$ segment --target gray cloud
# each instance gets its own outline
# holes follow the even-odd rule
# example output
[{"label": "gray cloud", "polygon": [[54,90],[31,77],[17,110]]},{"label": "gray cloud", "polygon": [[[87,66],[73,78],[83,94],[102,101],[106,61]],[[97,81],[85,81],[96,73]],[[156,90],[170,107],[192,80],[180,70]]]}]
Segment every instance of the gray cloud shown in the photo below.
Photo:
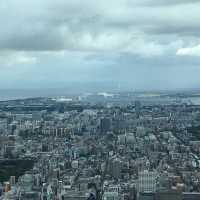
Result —
[{"label": "gray cloud", "polygon": [[166,6],[170,6],[184,4],[188,4],[199,3],[199,1],[197,0],[166,0],[168,1],[164,0],[155,0],[157,1],[151,0],[147,0],[142,4],[150,6],[164,6],[162,5]]},{"label": "gray cloud", "polygon": [[[56,72],[62,83],[67,79],[73,81],[79,80],[84,81],[126,81],[141,88],[149,85],[154,86],[159,82],[162,87],[165,81],[172,87],[169,81],[178,85],[185,84],[190,84],[184,80],[187,74],[194,75],[194,80],[190,79],[192,85],[199,83],[195,73],[200,72],[196,69],[200,64],[198,60],[200,39],[199,38],[200,27],[199,24],[200,18],[199,11],[200,5],[197,0],[125,0],[84,0],[75,0],[71,1],[61,0],[57,1],[53,0],[2,0],[0,4],[0,11],[1,15],[0,22],[1,26],[0,31],[0,84],[5,85],[5,78],[11,74],[12,80],[17,82],[22,76],[28,78],[22,83],[30,81],[32,85],[39,80],[46,83],[53,83],[53,78]],[[175,78],[175,73],[177,81],[171,81],[170,75]],[[141,78],[136,78],[144,76],[145,80],[143,84]],[[15,68],[17,72],[13,71],[11,65]],[[184,69],[183,76],[181,69]]]},{"label": "gray cloud", "polygon": [[[40,4],[38,0],[29,2],[16,0],[15,2],[9,0],[4,2],[4,6],[0,7],[0,11],[4,14],[0,20],[2,27],[0,34],[0,49],[14,50],[33,51],[61,50],[65,49],[70,50],[79,50],[84,51],[114,49],[110,48],[104,49],[104,43],[111,41],[111,47],[116,48],[123,48],[129,43],[135,44],[140,36],[147,43],[154,43],[159,46],[163,36],[158,36],[154,42],[150,34],[165,35],[170,34],[199,37],[199,35],[198,10],[192,3],[188,9],[184,4],[177,7],[169,8],[164,6],[164,1],[159,1],[163,6],[158,8],[156,7],[149,8],[145,6],[151,1],[141,1],[145,5],[141,5],[136,1],[126,1],[121,0],[117,3],[113,1],[106,2],[105,0],[93,2],[89,0],[84,2],[80,1],[67,2],[62,0],[57,2],[50,0],[46,0]],[[112,41],[113,37],[117,41]],[[128,41],[127,40],[127,30],[128,32]],[[8,23],[2,23],[8,20]],[[178,4],[178,1],[173,2]],[[182,14],[180,15],[181,10]]]}]

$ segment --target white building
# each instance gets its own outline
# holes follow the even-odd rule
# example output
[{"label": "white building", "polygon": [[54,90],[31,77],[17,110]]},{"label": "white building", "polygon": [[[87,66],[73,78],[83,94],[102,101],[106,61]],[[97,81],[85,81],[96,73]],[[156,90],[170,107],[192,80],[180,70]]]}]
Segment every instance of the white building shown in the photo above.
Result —
[{"label": "white building", "polygon": [[145,170],[141,172],[139,172],[138,185],[138,192],[155,192],[156,190],[157,180],[157,176],[158,178],[157,172],[153,171],[149,171]]},{"label": "white building", "polygon": [[103,196],[103,200],[120,200],[120,197],[118,192],[104,192]]}]

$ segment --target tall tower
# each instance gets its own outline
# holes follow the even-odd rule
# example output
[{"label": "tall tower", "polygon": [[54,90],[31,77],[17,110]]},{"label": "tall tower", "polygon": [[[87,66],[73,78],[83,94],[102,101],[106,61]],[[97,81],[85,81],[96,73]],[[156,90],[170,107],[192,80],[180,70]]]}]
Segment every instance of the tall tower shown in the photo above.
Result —
[{"label": "tall tower", "polygon": [[139,118],[140,114],[141,106],[141,102],[137,100],[136,102],[135,100],[135,110],[137,118]]},{"label": "tall tower", "polygon": [[100,127],[101,133],[105,133],[104,134],[111,130],[111,120],[112,119],[108,118],[105,117],[101,119],[100,122]]}]

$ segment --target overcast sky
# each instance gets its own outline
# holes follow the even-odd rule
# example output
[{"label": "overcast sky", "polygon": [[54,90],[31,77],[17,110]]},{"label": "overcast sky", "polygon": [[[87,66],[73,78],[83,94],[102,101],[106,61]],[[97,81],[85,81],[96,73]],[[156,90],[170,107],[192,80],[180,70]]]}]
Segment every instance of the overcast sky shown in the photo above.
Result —
[{"label": "overcast sky", "polygon": [[200,88],[200,0],[0,0],[0,88],[54,88],[64,87],[71,83],[112,83],[118,85],[124,85],[133,89],[165,89],[188,88]]}]

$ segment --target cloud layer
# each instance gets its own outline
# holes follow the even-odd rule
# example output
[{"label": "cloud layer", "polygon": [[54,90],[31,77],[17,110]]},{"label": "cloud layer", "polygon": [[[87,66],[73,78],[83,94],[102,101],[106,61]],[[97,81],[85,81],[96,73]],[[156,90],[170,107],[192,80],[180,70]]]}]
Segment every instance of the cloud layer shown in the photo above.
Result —
[{"label": "cloud layer", "polygon": [[[178,87],[197,87],[200,82],[194,78],[189,81],[185,81],[186,75],[195,73],[199,70],[200,42],[199,36],[200,30],[200,13],[199,15],[200,4],[198,0],[167,0],[159,0],[155,1],[151,0],[94,0],[75,0],[71,1],[61,0],[56,1],[52,0],[1,0],[0,5],[0,11],[1,15],[0,22],[1,26],[0,31],[0,83],[3,87],[7,86],[12,87],[17,86],[9,83],[4,77],[11,78],[13,82],[22,87],[24,82],[31,87],[39,86],[34,84],[36,83],[53,86],[55,81],[53,79],[55,72],[62,71],[58,76],[62,83],[61,86],[69,81],[74,81],[87,82],[100,80],[103,81],[126,82],[135,89],[140,89],[151,85],[152,88],[156,88],[159,82],[161,87],[167,88]],[[165,77],[167,73],[171,75],[171,71],[176,74],[176,82],[169,76]],[[141,74],[144,78],[143,84],[141,81]],[[116,73],[111,73],[114,69]],[[132,76],[136,79],[132,81]]]}]

